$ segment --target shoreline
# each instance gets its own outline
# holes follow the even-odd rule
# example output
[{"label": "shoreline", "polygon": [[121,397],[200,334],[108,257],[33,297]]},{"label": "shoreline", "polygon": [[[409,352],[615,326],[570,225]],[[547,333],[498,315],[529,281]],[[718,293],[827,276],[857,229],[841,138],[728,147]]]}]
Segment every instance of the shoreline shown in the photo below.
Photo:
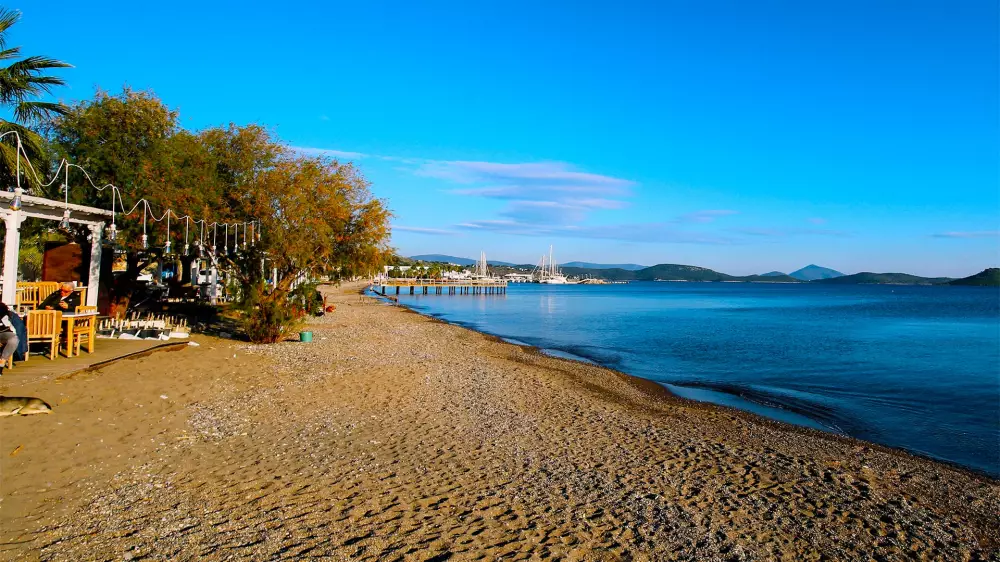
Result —
[{"label": "shoreline", "polygon": [[317,558],[376,560],[489,559],[646,560],[990,559],[1000,553],[1000,484],[944,465],[819,432],[812,433],[742,412],[676,397],[656,383],[594,365],[557,358],[402,308],[386,306],[346,285],[328,291],[337,311],[309,322],[313,343],[286,342],[268,347],[199,336],[200,347],[123,362],[64,381],[42,381],[30,390],[54,405],[53,415],[4,418],[0,459],[0,559],[76,560],[94,556],[190,560]]},{"label": "shoreline", "polygon": [[[615,373],[649,392],[651,396],[686,402],[696,407],[717,408],[727,413],[746,416],[749,421],[762,424],[774,424],[775,429],[801,434],[810,438],[831,439],[850,445],[870,447],[888,454],[899,455],[921,461],[937,463],[950,469],[966,473],[969,477],[980,478],[991,483],[1000,483],[1000,476],[959,463],[923,454],[900,447],[895,447],[874,442],[830,430],[813,428],[770,417],[734,406],[679,396],[662,383],[627,373],[593,359],[576,357],[571,353],[554,350],[566,356],[548,354],[544,348],[480,330],[464,323],[450,321],[442,317],[422,312],[418,309],[396,301],[390,300],[372,291],[367,286],[358,291],[359,295],[375,298],[386,305],[390,304],[433,321],[439,322],[476,333],[508,345],[512,345],[551,358],[599,367]],[[765,408],[783,410],[805,417],[818,425],[824,425],[805,414],[779,406],[759,405]],[[738,395],[712,389],[706,389],[745,400],[754,404],[758,403]]]}]

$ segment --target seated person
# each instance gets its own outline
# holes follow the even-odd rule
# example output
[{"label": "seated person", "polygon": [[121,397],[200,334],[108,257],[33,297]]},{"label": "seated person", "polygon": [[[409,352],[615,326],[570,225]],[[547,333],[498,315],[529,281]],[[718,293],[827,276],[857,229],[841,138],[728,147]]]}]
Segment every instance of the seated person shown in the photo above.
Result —
[{"label": "seated person", "polygon": [[65,312],[74,312],[80,304],[80,295],[74,289],[70,283],[63,283],[58,290],[54,292],[44,299],[39,305],[39,309],[50,310],[58,309]]},{"label": "seated person", "polygon": [[17,349],[19,342],[14,325],[11,319],[12,312],[5,303],[0,302],[0,349],[2,349],[2,353],[0,353],[0,374],[2,374],[7,362]]}]

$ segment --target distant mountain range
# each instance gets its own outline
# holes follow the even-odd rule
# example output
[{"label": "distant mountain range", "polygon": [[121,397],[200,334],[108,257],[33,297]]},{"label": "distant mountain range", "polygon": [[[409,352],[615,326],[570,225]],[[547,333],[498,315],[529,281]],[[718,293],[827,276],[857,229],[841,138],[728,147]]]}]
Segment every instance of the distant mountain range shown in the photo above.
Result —
[{"label": "distant mountain range", "polygon": [[[956,279],[944,277],[930,278],[900,273],[879,273],[865,272],[847,275],[835,270],[811,264],[790,274],[774,271],[759,275],[734,276],[697,266],[674,264],[663,264],[647,267],[636,264],[599,264],[587,262],[570,262],[559,266],[565,275],[573,277],[588,277],[616,281],[633,281],[747,282],[843,284],[967,285],[1000,286],[1000,268],[989,268],[975,275],[962,279]],[[415,261],[452,263],[465,266],[475,264],[476,260],[440,254],[428,254],[409,257]],[[534,264],[514,264],[509,262],[489,261],[490,265],[498,268],[498,273],[504,274],[517,269],[532,269]]]},{"label": "distant mountain range", "polygon": [[633,264],[601,264],[586,262],[573,261],[560,265],[564,267],[571,267],[587,269],[620,269],[634,271],[644,269],[648,266]]},{"label": "distant mountain range", "polygon": [[[411,256],[409,260],[428,262],[435,262],[450,263],[463,266],[473,265],[477,264],[477,260],[446,255],[436,254],[428,254],[424,255]],[[488,260],[489,265],[508,266],[512,267],[518,265],[508,262]]]},{"label": "distant mountain range", "polygon": [[947,283],[954,280],[951,278],[929,278],[900,273],[879,273],[863,272],[860,273],[832,278],[820,279],[815,280],[814,283],[829,284],[896,284],[919,285],[934,285]]}]

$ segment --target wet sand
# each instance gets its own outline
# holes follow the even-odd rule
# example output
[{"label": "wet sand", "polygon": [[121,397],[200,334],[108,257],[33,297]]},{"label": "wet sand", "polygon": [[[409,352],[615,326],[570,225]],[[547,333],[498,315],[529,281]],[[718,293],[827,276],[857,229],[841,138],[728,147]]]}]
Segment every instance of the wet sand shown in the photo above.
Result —
[{"label": "wet sand", "polygon": [[201,337],[201,346],[120,362],[100,370],[20,388],[0,379],[2,394],[39,396],[55,406],[53,415],[0,418],[0,559],[87,560],[365,559],[369,560],[522,559],[613,560],[986,560],[1000,556],[1000,483],[956,468],[857,441],[788,426],[727,409],[676,399],[657,385],[592,365],[559,359],[374,301],[345,288],[333,297],[338,309],[313,324],[313,344],[287,343],[265,347]]}]

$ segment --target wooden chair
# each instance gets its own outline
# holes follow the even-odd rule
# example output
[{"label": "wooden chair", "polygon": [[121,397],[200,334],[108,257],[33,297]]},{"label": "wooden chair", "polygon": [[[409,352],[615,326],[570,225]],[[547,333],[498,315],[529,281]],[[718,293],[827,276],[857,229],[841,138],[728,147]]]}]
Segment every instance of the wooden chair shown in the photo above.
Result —
[{"label": "wooden chair", "polygon": [[36,309],[40,301],[38,285],[28,285],[17,288],[16,299],[16,305],[21,308],[26,309]]},{"label": "wooden chair", "polygon": [[38,297],[39,303],[53,293],[59,289],[60,283],[56,282],[39,282],[35,284],[38,288]]},{"label": "wooden chair", "polygon": [[46,343],[50,345],[50,360],[54,360],[58,351],[62,319],[62,312],[57,310],[49,311],[32,310],[28,312],[26,326],[28,341],[28,352],[25,356],[25,361],[29,359],[31,343]]},{"label": "wooden chair", "polygon": [[[88,317],[77,318],[74,323],[73,333],[74,341],[74,354],[79,356],[81,347],[81,340],[86,336],[87,342],[86,348],[89,353],[93,353],[96,334],[96,325],[97,315]],[[76,308],[76,313],[97,312],[97,306],[80,306]]]}]

